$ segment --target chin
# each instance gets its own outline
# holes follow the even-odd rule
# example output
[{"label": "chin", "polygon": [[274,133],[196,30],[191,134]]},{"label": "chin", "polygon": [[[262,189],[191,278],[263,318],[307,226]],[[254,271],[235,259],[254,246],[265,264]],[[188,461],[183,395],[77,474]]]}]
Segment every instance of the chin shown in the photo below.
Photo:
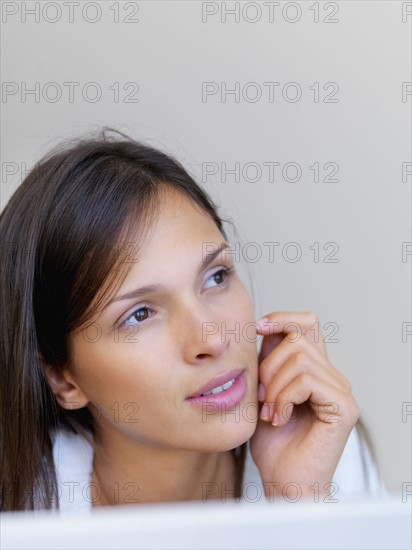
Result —
[{"label": "chin", "polygon": [[241,445],[250,439],[256,430],[257,420],[251,416],[250,420],[241,418],[240,421],[236,419],[234,413],[232,417],[227,412],[227,417],[225,421],[216,418],[216,423],[211,424],[211,430],[203,439],[203,447],[206,452],[221,452],[233,449]]}]

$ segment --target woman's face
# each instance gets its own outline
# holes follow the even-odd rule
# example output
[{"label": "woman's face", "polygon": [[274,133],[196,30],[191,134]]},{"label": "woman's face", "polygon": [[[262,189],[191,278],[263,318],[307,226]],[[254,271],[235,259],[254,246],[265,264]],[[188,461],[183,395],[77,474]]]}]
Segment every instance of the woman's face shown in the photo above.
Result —
[{"label": "woman's face", "polygon": [[[229,450],[248,440],[255,430],[257,419],[257,354],[253,304],[245,287],[236,273],[227,275],[220,270],[237,267],[229,248],[221,252],[206,265],[201,266],[202,260],[226,241],[211,218],[187,198],[168,191],[163,194],[164,205],[143,247],[139,246],[137,258],[109,305],[100,312],[95,325],[86,330],[72,334],[69,370],[77,385],[86,397],[100,433],[116,430],[118,434],[144,444],[190,450],[215,451]],[[208,382],[223,375],[224,382],[234,378],[243,373],[226,391],[203,397],[196,402],[187,399],[199,393]],[[149,285],[154,287],[135,297],[119,298]]]}]

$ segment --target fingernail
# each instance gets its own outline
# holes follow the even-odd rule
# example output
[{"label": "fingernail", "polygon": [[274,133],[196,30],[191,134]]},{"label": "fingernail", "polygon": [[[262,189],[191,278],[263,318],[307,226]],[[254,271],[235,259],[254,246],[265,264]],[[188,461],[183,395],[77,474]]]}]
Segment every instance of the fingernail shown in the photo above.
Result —
[{"label": "fingernail", "polygon": [[261,411],[260,418],[263,420],[269,420],[269,405],[266,403],[264,403],[264,404]]},{"label": "fingernail", "polygon": [[267,317],[262,317],[264,318],[260,318],[260,319],[254,322],[261,328],[265,325],[263,324],[269,321],[269,318]]},{"label": "fingernail", "polygon": [[273,426],[277,426],[278,424],[278,414],[279,413],[275,412],[272,423]]},{"label": "fingernail", "polygon": [[261,383],[259,383],[258,390],[258,400],[260,401],[264,401],[265,397],[265,388],[263,384]]}]

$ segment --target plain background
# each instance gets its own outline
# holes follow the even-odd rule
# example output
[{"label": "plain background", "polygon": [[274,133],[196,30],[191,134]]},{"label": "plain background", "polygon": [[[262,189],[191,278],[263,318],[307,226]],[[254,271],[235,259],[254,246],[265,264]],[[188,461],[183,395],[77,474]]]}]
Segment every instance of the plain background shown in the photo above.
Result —
[{"label": "plain background", "polygon": [[[274,310],[313,311],[319,318],[326,337],[330,361],[349,378],[363,417],[375,443],[384,481],[390,490],[402,491],[402,483],[411,482],[411,346],[412,335],[402,337],[402,329],[411,332],[411,254],[402,256],[402,247],[410,252],[411,232],[411,175],[401,175],[411,167],[411,86],[411,52],[411,3],[394,1],[290,2],[209,2],[185,1],[119,2],[2,2],[2,160],[1,205],[2,209],[29,169],[53,144],[107,124],[176,156],[206,189],[218,205],[222,216],[233,220],[237,228],[239,270],[254,294],[257,317]],[[238,95],[224,92],[237,89]]]}]

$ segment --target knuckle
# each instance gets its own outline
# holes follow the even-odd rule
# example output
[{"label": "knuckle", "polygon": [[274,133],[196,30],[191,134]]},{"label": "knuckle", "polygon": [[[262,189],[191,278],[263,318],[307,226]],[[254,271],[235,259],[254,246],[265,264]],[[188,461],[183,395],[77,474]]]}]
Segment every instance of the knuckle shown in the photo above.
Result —
[{"label": "knuckle", "polygon": [[312,312],[307,312],[307,315],[308,323],[313,324],[314,324],[319,321],[317,315]]},{"label": "knuckle", "polygon": [[294,358],[297,364],[298,364],[301,366],[305,366],[309,364],[309,358],[308,354],[304,351],[303,350],[299,350],[294,354]]},{"label": "knuckle", "polygon": [[353,401],[353,413],[356,420],[358,420],[360,416],[360,408],[354,398]]},{"label": "knuckle", "polygon": [[300,370],[300,371],[295,377],[293,385],[296,386],[302,386],[300,385],[306,386],[312,378],[312,377],[308,372],[304,370]]},{"label": "knuckle", "polygon": [[298,375],[298,378],[301,384],[307,384],[311,378],[312,378],[310,374],[304,371]]}]

